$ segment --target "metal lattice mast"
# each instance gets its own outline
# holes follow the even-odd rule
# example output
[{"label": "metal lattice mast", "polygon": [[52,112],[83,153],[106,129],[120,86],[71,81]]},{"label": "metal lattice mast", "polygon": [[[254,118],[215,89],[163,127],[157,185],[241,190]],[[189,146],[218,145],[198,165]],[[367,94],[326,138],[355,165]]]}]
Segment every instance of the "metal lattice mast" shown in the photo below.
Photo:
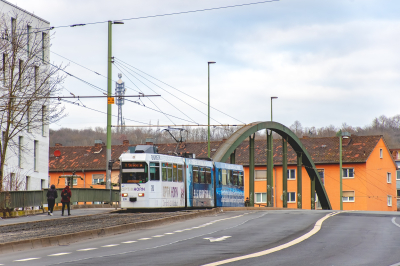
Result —
[{"label": "metal lattice mast", "polygon": [[[122,74],[120,72],[118,75],[119,79],[116,83],[115,94],[117,96],[116,99],[116,104],[118,107],[118,116],[117,125],[120,126],[124,125],[124,123],[122,113],[122,105],[124,105],[124,99],[125,91],[126,91],[124,83],[121,79],[122,78]],[[119,132],[121,133],[123,131],[123,127],[117,127]]]}]

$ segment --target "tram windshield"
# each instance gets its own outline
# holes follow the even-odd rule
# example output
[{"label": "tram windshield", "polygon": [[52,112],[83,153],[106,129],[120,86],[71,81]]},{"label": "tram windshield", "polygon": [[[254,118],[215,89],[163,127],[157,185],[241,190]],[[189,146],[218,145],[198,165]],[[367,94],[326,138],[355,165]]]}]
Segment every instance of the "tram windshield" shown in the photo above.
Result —
[{"label": "tram windshield", "polygon": [[146,162],[122,162],[122,183],[146,183],[148,180],[148,166]]}]

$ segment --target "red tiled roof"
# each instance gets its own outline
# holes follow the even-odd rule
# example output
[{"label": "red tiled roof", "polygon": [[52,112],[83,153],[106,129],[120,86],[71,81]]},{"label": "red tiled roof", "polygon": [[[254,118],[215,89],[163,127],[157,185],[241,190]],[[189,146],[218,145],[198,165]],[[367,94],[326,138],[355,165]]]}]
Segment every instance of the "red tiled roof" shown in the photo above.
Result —
[{"label": "red tiled roof", "polygon": [[[50,147],[49,172],[55,171],[90,170],[104,170],[106,167],[106,146],[103,145],[101,151],[96,153],[95,146],[69,146]],[[325,138],[306,138],[300,139],[306,149],[311,156],[315,164],[339,163],[339,141],[338,137],[327,137]],[[366,161],[382,136],[351,136],[348,141],[344,140],[343,145],[343,163],[360,163]],[[183,143],[178,146],[177,152],[181,154],[186,153],[194,153],[197,158],[207,158],[207,142],[194,142],[192,143]],[[255,165],[266,165],[266,140],[255,140]],[[246,165],[248,165],[249,159],[249,141],[243,141],[236,150],[236,163]],[[274,164],[278,165],[282,164],[282,139],[275,139],[273,147],[274,149]],[[177,143],[171,144],[157,144],[158,149],[160,154],[174,155]],[[128,150],[129,145],[112,145],[112,160],[117,160],[120,155]],[[288,144],[288,164],[296,164],[296,154],[292,148]],[[211,141],[211,158],[215,152],[223,143],[223,141]],[[57,158],[53,155],[55,150],[60,150],[61,156]],[[112,166],[115,170],[119,168],[118,161]]]}]

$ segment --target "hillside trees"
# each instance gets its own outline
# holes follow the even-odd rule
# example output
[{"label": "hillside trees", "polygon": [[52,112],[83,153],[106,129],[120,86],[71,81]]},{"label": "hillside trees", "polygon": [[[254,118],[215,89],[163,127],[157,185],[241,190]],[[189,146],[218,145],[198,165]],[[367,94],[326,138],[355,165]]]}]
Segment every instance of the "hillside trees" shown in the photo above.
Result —
[{"label": "hillside trees", "polygon": [[38,31],[41,25],[33,25],[32,19],[22,13],[15,12],[12,16],[3,13],[0,18],[0,30],[1,34],[0,43],[1,56],[0,105],[0,119],[1,131],[0,154],[0,191],[3,190],[4,167],[8,158],[13,155],[19,156],[22,151],[33,148],[27,144],[32,143],[33,135],[38,134],[43,135],[47,132],[49,123],[61,119],[63,115],[63,108],[58,105],[57,101],[51,101],[48,97],[57,95],[65,77],[59,74],[61,67],[55,67],[48,63],[50,40],[49,31]]}]

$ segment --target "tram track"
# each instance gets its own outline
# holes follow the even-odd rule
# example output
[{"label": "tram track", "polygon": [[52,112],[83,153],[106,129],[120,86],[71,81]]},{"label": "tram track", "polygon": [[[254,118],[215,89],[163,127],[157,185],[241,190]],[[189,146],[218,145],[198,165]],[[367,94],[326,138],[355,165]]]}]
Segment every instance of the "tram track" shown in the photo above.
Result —
[{"label": "tram track", "polygon": [[69,244],[80,240],[116,234],[128,231],[138,230],[176,221],[195,218],[201,216],[212,215],[218,212],[218,209],[210,210],[199,210],[168,212],[134,213],[118,213],[114,212],[84,216],[69,217],[24,223],[19,223],[0,226],[0,253],[53,245]]}]

